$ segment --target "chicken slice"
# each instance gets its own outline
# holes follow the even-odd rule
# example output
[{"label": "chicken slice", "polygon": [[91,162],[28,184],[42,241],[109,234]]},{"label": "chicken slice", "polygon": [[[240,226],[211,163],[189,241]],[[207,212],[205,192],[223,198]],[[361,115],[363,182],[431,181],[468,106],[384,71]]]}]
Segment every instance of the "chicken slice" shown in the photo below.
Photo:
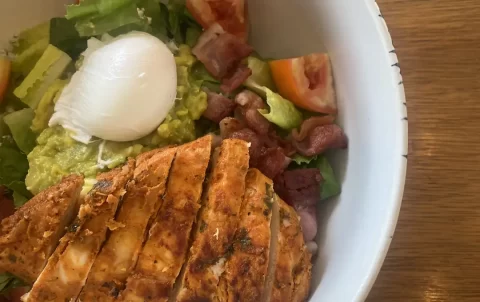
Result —
[{"label": "chicken slice", "polygon": [[121,293],[120,300],[127,301],[167,301],[175,281],[185,260],[189,245],[189,239],[193,224],[200,206],[200,199],[203,187],[203,183],[210,158],[212,139],[210,135],[179,147],[172,166],[163,203],[149,231],[148,237],[138,259],[135,269],[127,280],[126,289]]},{"label": "chicken slice", "polygon": [[125,186],[128,180],[133,176],[134,161],[130,160],[125,166],[97,176],[97,182],[93,188],[87,195],[80,209],[78,216],[70,226],[66,235],[60,240],[60,244],[53,254],[25,300],[39,302],[44,301],[71,301],[76,299],[86,280],[88,274],[98,252],[106,237],[108,225],[111,225],[119,203],[125,192]]},{"label": "chicken slice", "polygon": [[306,301],[308,297],[311,275],[311,255],[305,244],[300,223],[300,218],[294,209],[288,205],[276,195],[276,200],[278,208],[279,229],[276,231],[272,230],[272,233],[278,233],[277,240],[277,250],[275,254],[272,282],[267,288],[271,288],[271,296],[267,297],[265,301],[290,301],[295,302]]},{"label": "chicken slice", "polygon": [[0,230],[0,272],[9,272],[29,283],[33,283],[46,265],[48,259],[58,244],[58,240],[66,231],[66,226],[70,224],[78,209],[78,200],[83,183],[83,177],[76,175],[72,175],[65,178],[58,184],[49,188],[35,196],[11,216],[1,221]]},{"label": "chicken slice", "polygon": [[127,191],[117,215],[116,222],[119,226],[117,229],[113,230],[96,259],[89,274],[86,284],[81,293],[78,300],[83,301],[114,301],[125,285],[126,280],[135,265],[144,240],[147,226],[157,212],[162,203],[162,196],[165,192],[167,178],[176,152],[176,148],[155,150],[137,158],[133,179],[127,185]]},{"label": "chicken slice", "polygon": [[245,195],[242,207],[239,226],[235,235],[235,240],[233,246],[233,252],[226,266],[226,271],[222,278],[226,280],[221,285],[227,289],[219,287],[218,301],[260,301],[263,295],[268,270],[271,232],[270,226],[272,214],[272,210],[274,198],[273,185],[272,181],[256,169],[250,169],[246,177],[246,184]]},{"label": "chicken slice", "polygon": [[172,295],[170,301],[213,301],[218,285],[219,279],[223,272],[227,254],[232,244],[239,221],[239,215],[245,189],[245,177],[247,173],[249,164],[249,150],[248,143],[242,140],[231,139],[223,141],[217,152],[210,177],[207,192],[204,196],[203,203],[192,246],[190,250],[190,257],[186,265],[184,276],[178,282],[178,296]]}]

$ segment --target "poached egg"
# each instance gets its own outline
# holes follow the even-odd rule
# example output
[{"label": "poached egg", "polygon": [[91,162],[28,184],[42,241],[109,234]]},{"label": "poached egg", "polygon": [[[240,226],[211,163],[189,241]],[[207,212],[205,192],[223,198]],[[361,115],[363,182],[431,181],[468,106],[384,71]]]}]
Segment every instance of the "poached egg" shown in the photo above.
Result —
[{"label": "poached egg", "polygon": [[174,104],[176,95],[177,76],[174,56],[167,46],[157,38],[149,34],[140,32],[132,32],[104,42],[94,38],[88,40],[88,48],[83,54],[83,63],[77,72],[73,74],[70,82],[62,92],[55,106],[53,114],[49,122],[49,126],[60,125],[71,131],[72,138],[86,144],[94,137],[105,140],[121,142],[136,140],[153,132],[163,121]]}]

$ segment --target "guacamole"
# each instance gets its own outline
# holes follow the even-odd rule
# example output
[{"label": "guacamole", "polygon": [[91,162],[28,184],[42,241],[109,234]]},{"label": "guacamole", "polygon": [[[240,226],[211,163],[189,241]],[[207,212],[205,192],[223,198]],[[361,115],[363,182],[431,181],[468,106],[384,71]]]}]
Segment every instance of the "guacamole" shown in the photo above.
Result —
[{"label": "guacamole", "polygon": [[74,173],[78,173],[82,174],[87,178],[94,178],[99,172],[116,167],[126,161],[128,157],[137,155],[142,151],[143,146],[139,144],[128,143],[106,142],[103,147],[103,151],[101,155],[101,161],[109,163],[104,166],[98,163],[98,159],[101,141],[95,141],[87,145],[76,141],[71,138],[68,132],[60,126],[56,126],[43,131],[37,140],[38,144],[28,156],[29,166],[29,171],[25,181],[28,188],[34,195],[54,184],[60,181],[62,177]]},{"label": "guacamole", "polygon": [[[189,47],[185,45],[181,45],[175,58],[177,66],[177,96],[174,106],[155,132],[137,141],[121,143],[93,139],[88,145],[78,142],[71,138],[68,132],[60,126],[44,129],[37,139],[37,146],[28,154],[29,170],[26,180],[27,187],[32,193],[36,194],[61,180],[64,176],[74,173],[82,174],[87,178],[94,178],[99,173],[115,167],[125,162],[128,157],[133,157],[147,150],[171,144],[181,144],[196,139],[195,121],[199,119],[207,107],[207,94],[201,90],[202,81],[191,77],[191,67],[196,61]],[[98,152],[102,150],[100,158]]]}]

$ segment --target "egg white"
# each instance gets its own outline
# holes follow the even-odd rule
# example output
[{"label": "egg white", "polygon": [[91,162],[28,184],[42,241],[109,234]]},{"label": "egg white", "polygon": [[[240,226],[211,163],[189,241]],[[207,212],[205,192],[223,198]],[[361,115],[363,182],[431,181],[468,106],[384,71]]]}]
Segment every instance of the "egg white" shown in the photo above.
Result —
[{"label": "egg white", "polygon": [[133,32],[118,37],[106,43],[93,38],[89,42],[89,47],[84,53],[84,58],[82,66],[72,77],[71,81],[63,91],[55,106],[54,113],[49,122],[49,126],[60,125],[72,132],[72,138],[87,144],[93,136],[106,140],[122,142],[135,140],[144,137],[156,129],[165,118],[174,104],[176,93],[177,78],[175,60],[173,54],[164,43],[155,37],[146,33]]}]

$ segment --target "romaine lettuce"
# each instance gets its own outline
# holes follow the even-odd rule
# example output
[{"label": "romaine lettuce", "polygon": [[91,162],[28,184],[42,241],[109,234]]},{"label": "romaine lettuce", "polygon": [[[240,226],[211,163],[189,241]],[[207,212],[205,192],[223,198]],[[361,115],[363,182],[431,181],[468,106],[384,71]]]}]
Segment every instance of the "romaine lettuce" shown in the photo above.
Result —
[{"label": "romaine lettuce", "polygon": [[326,156],[320,155],[321,156],[305,157],[298,154],[292,158],[293,162],[294,169],[303,168],[317,168],[319,169],[323,179],[321,186],[321,201],[337,195],[341,193],[341,186],[337,179],[331,166]]},{"label": "romaine lettuce", "polygon": [[66,19],[71,20],[75,22],[75,27],[81,36],[94,36],[103,34],[122,27],[133,24],[148,27],[149,23],[149,18],[144,15],[144,11],[138,9],[137,4],[135,0],[85,0],[79,3],[67,6],[67,10]]},{"label": "romaine lettuce", "polygon": [[25,286],[25,283],[13,275],[9,273],[1,273],[0,276],[0,297],[4,294],[8,294],[10,290],[19,287]]},{"label": "romaine lettuce", "polygon": [[14,95],[31,108],[36,109],[41,99],[47,90],[63,73],[72,59],[65,53],[52,45],[49,45],[35,66],[24,80],[14,91]]},{"label": "romaine lettuce", "polygon": [[13,52],[15,56],[14,60],[12,62],[12,71],[17,74],[21,75],[25,78],[35,65],[49,44],[49,35],[50,23],[47,22],[21,32],[13,43]]},{"label": "romaine lettuce", "polygon": [[36,133],[40,133],[41,132],[48,127],[48,123],[54,111],[54,106],[56,101],[60,95],[63,89],[69,81],[65,80],[57,79],[48,89],[40,101],[35,111],[35,116],[32,121],[31,130]]},{"label": "romaine lettuce", "polygon": [[5,135],[0,138],[0,185],[3,185],[12,191],[13,191],[14,202],[17,207],[22,205],[31,197],[31,193],[26,188],[24,181],[29,168],[29,166],[26,155],[17,148],[12,137],[7,135]]},{"label": "romaine lettuce", "polygon": [[80,55],[87,47],[87,38],[80,36],[73,23],[65,18],[52,18],[50,22],[50,43],[59,49],[66,53],[75,61]]},{"label": "romaine lettuce", "polygon": [[276,87],[272,78],[270,68],[268,63],[254,56],[250,56],[247,60],[248,62],[248,66],[252,71],[252,75],[245,81],[244,85],[258,94],[263,95],[261,96],[266,97],[266,93],[263,87],[266,87],[272,91],[276,91]]},{"label": "romaine lettuce", "polygon": [[30,128],[34,117],[34,113],[31,108],[27,108],[17,111],[13,112],[9,114],[5,115],[4,120],[5,124],[9,127],[10,131],[15,142],[19,149],[26,154],[27,154],[34,148],[35,144],[36,137]]},{"label": "romaine lettuce", "polygon": [[273,92],[269,89],[265,87],[262,87],[266,94],[267,102],[271,110],[261,109],[258,111],[268,120],[274,124],[285,130],[291,130],[300,126],[303,120],[302,113],[289,101],[285,99],[281,96]]}]

